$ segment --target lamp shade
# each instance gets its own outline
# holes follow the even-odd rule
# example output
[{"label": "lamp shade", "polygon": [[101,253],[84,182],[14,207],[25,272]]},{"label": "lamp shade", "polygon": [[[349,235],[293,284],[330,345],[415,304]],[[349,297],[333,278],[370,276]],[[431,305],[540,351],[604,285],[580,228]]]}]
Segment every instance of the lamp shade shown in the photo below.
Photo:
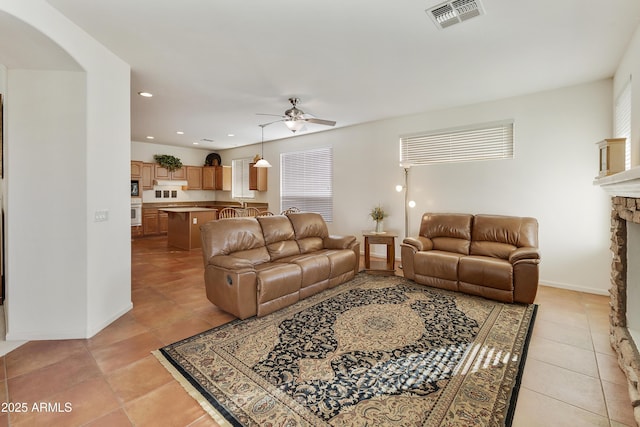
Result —
[{"label": "lamp shade", "polygon": [[254,167],[261,168],[269,168],[273,166],[266,160],[262,158],[255,163]]},{"label": "lamp shade", "polygon": [[285,124],[291,131],[295,133],[297,131],[298,131],[304,127],[305,123],[303,120],[287,120],[286,119]]}]

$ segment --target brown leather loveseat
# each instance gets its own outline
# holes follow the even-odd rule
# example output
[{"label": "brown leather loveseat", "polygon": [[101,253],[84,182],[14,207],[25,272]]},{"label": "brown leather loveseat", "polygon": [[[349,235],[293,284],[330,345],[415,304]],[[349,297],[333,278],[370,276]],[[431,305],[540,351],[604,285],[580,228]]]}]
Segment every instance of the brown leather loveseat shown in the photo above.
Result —
[{"label": "brown leather loveseat", "polygon": [[275,216],[231,218],[208,222],[200,227],[205,271],[206,297],[215,305],[241,319],[268,314],[328,288],[336,286],[353,278],[359,269],[360,246],[354,236],[330,236],[325,222],[319,214],[304,212]]},{"label": "brown leather loveseat", "polygon": [[536,295],[538,284],[540,255],[538,248],[538,222],[535,218],[488,215],[425,213],[422,218],[419,235],[415,238],[405,238],[401,246],[401,256],[404,276],[421,284],[472,294],[505,302],[533,303]]}]

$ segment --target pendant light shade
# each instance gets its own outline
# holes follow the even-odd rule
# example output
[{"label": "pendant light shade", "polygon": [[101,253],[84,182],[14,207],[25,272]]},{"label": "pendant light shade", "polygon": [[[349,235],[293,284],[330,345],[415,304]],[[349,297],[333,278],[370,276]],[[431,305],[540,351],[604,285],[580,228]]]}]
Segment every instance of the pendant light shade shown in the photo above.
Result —
[{"label": "pendant light shade", "polygon": [[259,161],[254,164],[254,167],[259,168],[269,168],[273,166],[266,160],[262,158]]},{"label": "pendant light shade", "polygon": [[259,161],[254,164],[254,167],[261,168],[269,168],[273,166],[265,159],[264,158],[264,127],[268,124],[260,124],[259,126],[260,126],[262,131],[261,152],[261,157]]}]

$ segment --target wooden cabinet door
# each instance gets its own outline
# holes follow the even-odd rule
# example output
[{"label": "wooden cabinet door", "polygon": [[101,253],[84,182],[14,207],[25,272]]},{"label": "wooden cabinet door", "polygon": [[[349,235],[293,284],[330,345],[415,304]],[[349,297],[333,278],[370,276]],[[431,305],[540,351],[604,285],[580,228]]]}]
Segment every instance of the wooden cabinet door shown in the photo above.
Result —
[{"label": "wooden cabinet door", "polygon": [[157,212],[158,220],[158,232],[161,234],[167,234],[168,232],[168,212],[159,211]]},{"label": "wooden cabinet door", "polygon": [[256,163],[249,163],[249,190],[262,191],[267,191],[267,168],[258,168],[254,167]]},{"label": "wooden cabinet door", "polygon": [[170,179],[170,175],[169,171],[165,168],[158,165],[159,164],[154,164],[154,178],[157,179],[168,180]]},{"label": "wooden cabinet door", "polygon": [[231,191],[231,183],[232,177],[231,170],[231,166],[215,166],[215,190],[224,191]]},{"label": "wooden cabinet door", "polygon": [[203,180],[203,168],[198,166],[187,166],[186,169],[187,188],[190,190],[199,190],[203,188],[202,182]]},{"label": "wooden cabinet door", "polygon": [[131,178],[136,179],[138,179],[142,177],[142,170],[143,162],[141,161],[131,161]]},{"label": "wooden cabinet door", "polygon": [[141,180],[140,184],[143,190],[153,190],[154,168],[154,163],[142,163],[142,173]]},{"label": "wooden cabinet door", "polygon": [[202,168],[202,190],[215,190],[215,167],[210,166],[206,166]]},{"label": "wooden cabinet door", "polygon": [[170,175],[172,180],[183,180],[187,179],[186,176],[186,171],[187,167],[182,167],[182,168],[172,171]]},{"label": "wooden cabinet door", "polygon": [[157,209],[143,209],[142,214],[142,220],[143,232],[144,236],[153,235],[159,234],[159,230],[158,213]]}]

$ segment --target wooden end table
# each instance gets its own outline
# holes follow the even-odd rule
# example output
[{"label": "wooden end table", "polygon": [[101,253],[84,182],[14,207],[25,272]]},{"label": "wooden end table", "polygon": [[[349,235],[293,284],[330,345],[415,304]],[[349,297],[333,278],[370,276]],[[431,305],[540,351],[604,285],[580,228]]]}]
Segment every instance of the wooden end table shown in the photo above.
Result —
[{"label": "wooden end table", "polygon": [[[381,274],[395,274],[395,239],[397,236],[397,232],[390,231],[379,233],[371,231],[363,231],[362,233],[364,237],[365,265],[365,269],[367,272]],[[386,269],[375,269],[371,268],[370,251],[370,244],[381,244],[386,245]]]}]

